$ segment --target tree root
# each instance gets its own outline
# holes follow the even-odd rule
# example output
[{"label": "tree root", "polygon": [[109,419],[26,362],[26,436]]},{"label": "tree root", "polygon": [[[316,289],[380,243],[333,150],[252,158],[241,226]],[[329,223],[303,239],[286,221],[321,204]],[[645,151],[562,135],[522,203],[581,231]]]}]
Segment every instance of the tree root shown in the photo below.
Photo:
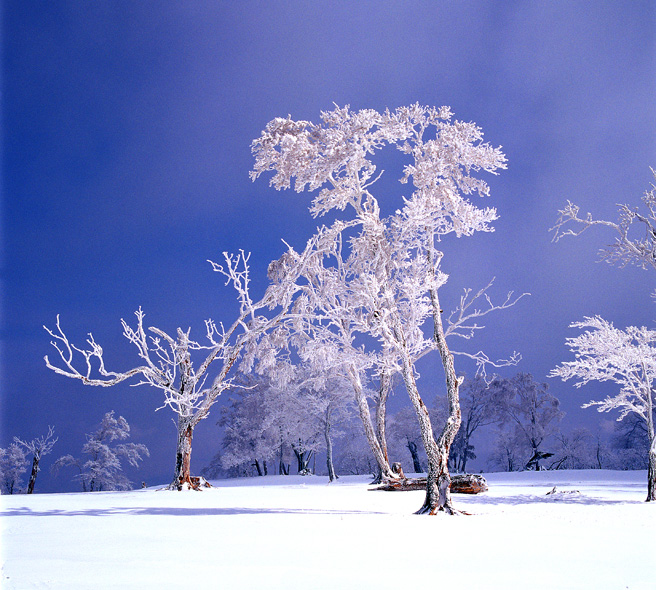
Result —
[{"label": "tree root", "polygon": [[429,515],[434,516],[444,514],[442,515],[459,516],[463,515],[466,516],[471,516],[471,513],[453,508],[452,506],[438,506],[434,507],[426,506],[421,506],[423,507],[414,514],[421,515]]},{"label": "tree root", "polygon": [[165,488],[164,489],[172,491],[202,491],[203,488],[209,488],[214,487],[201,476],[190,476],[187,478],[180,477],[178,481],[174,481]]}]

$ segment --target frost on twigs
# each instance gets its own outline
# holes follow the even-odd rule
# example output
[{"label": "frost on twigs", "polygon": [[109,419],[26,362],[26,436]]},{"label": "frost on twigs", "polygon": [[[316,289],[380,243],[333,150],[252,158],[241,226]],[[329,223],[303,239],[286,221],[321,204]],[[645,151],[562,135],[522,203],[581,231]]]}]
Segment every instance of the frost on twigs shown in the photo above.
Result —
[{"label": "frost on twigs", "polygon": [[[656,184],[652,183],[652,188],[643,194],[644,213],[626,204],[618,204],[619,218],[617,222],[594,219],[591,213],[580,215],[580,207],[568,201],[566,206],[560,211],[556,224],[551,229],[554,243],[566,236],[578,236],[591,226],[603,226],[611,228],[615,234],[615,241],[600,251],[600,259],[610,263],[617,263],[622,267],[633,264],[645,269],[651,267],[656,269]],[[652,168],[652,173],[656,182],[656,171]]]}]

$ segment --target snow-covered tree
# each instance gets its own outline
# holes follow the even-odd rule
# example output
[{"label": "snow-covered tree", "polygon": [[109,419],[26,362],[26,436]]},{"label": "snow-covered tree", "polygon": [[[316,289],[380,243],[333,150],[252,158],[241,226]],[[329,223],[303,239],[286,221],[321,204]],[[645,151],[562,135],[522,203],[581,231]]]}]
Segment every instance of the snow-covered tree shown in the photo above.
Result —
[{"label": "snow-covered tree", "polygon": [[66,455],[59,458],[52,467],[55,472],[63,467],[72,466],[80,472],[73,477],[81,483],[83,491],[88,492],[132,489],[132,484],[123,473],[122,461],[126,461],[131,466],[138,467],[143,458],[149,456],[149,451],[144,444],[129,443],[114,444],[130,437],[130,426],[123,416],[115,417],[113,410],[105,414],[97,430],[92,433],[86,435],[87,440],[82,449],[82,458],[76,458],[71,455]]},{"label": "snow-covered tree", "polygon": [[[121,320],[125,338],[134,345],[141,364],[124,371],[111,371],[105,367],[102,348],[89,333],[86,350],[72,344],[60,326],[58,316],[55,330],[46,329],[52,338],[51,342],[60,357],[60,366],[53,364],[45,357],[46,365],[56,373],[79,380],[86,385],[108,387],[127,381],[135,385],[149,385],[163,391],[164,399],[162,407],[170,407],[177,416],[177,441],[174,479],[170,487],[174,489],[198,489],[198,484],[191,479],[190,467],[193,432],[197,424],[208,416],[210,409],[224,391],[233,385],[232,368],[242,355],[249,370],[255,356],[259,338],[268,331],[274,330],[287,313],[292,300],[297,271],[304,263],[304,254],[289,253],[285,258],[288,265],[276,284],[269,287],[261,300],[255,302],[250,295],[249,256],[242,252],[237,256],[224,253],[224,264],[212,263],[213,269],[223,275],[236,290],[239,303],[239,314],[228,328],[211,320],[206,320],[206,340],[202,342],[191,340],[189,328],[186,332],[179,327],[175,337],[156,327],[148,327],[149,336],[144,327],[144,312],[140,309],[135,313],[137,320],[136,327],[130,326],[125,320]],[[265,354],[259,362],[265,367],[267,358]],[[275,342],[275,336],[269,336],[268,343]],[[80,356],[85,361],[76,363]],[[198,357],[195,365],[192,355]]]},{"label": "snow-covered tree", "polygon": [[270,384],[263,378],[258,379],[240,375],[240,387],[233,389],[230,393],[227,404],[221,410],[221,418],[218,423],[224,429],[219,456],[221,467],[226,470],[232,469],[234,473],[250,473],[252,467],[258,475],[268,474],[268,463],[272,463],[281,450],[281,433],[268,421],[266,397]]},{"label": "snow-covered tree", "polygon": [[[343,230],[352,229],[354,225],[339,222],[330,228],[321,228],[314,239],[315,251],[310,255],[298,281],[298,294],[290,316],[283,324],[289,335],[286,345],[293,348],[307,371],[315,375],[323,373],[341,376],[351,384],[355,405],[363,425],[364,432],[380,471],[386,477],[394,477],[371,416],[366,385],[371,372],[381,369],[382,357],[374,350],[367,350],[359,341],[363,334],[368,334],[371,311],[365,307],[354,279],[358,277],[357,270],[353,268],[353,259],[345,253]],[[277,280],[273,271],[278,269],[270,268],[270,279]]]},{"label": "snow-covered tree", "polygon": [[522,467],[540,469],[544,442],[556,433],[556,426],[563,416],[558,398],[549,393],[547,384],[536,382],[531,374],[519,373],[510,379],[495,377],[489,385],[493,401],[497,406],[500,422],[514,432],[511,436],[503,439],[506,443],[513,441],[519,447],[515,455],[523,459]]},{"label": "snow-covered tree", "polygon": [[1,485],[0,492],[4,494],[12,494],[17,493],[21,490],[22,482],[22,474],[26,472],[28,463],[25,451],[18,443],[14,442],[6,448],[0,448],[0,479]]},{"label": "snow-covered tree", "polygon": [[[608,246],[600,252],[601,258],[610,263],[617,263],[623,267],[629,264],[634,264],[644,269],[651,268],[656,270],[656,184],[652,184],[651,190],[646,191],[642,199],[646,210],[644,213],[626,204],[619,205],[619,222],[614,222],[594,219],[590,213],[584,216],[580,216],[580,207],[568,201],[567,207],[559,211],[559,217],[556,224],[552,229],[554,242],[568,235],[578,236],[591,226],[602,226],[611,228],[616,235],[615,242]],[[652,173],[656,181],[656,171],[652,168]]]},{"label": "snow-covered tree", "polygon": [[[252,179],[268,171],[275,172],[270,183],[277,189],[290,188],[293,180],[295,191],[318,190],[310,209],[314,216],[351,207],[355,218],[337,221],[331,228],[335,237],[329,264],[320,259],[314,275],[331,277],[331,281],[308,280],[312,293],[305,299],[316,326],[316,308],[321,309],[320,326],[332,321],[335,334],[346,327],[345,339],[352,348],[336,350],[352,358],[353,345],[361,334],[378,340],[380,354],[372,362],[372,366],[387,365],[381,374],[401,372],[416,414],[428,460],[427,494],[420,513],[453,512],[449,490],[448,453],[460,425],[459,386],[452,353],[446,343],[446,330],[438,291],[448,278],[439,268],[444,254],[436,246],[448,233],[461,237],[480,231],[492,231],[491,222],[497,218],[495,209],[479,209],[467,198],[472,195],[486,196],[490,191],[486,183],[473,175],[481,170],[492,172],[506,166],[502,151],[482,142],[482,132],[475,124],[456,121],[447,106],[439,109],[415,105],[381,113],[372,110],[350,111],[348,107],[322,113],[322,124],[280,118],[272,120],[252,146],[256,159]],[[369,189],[378,177],[371,156],[384,145],[395,145],[412,160],[405,167],[401,182],[411,181],[415,190],[391,218],[382,220],[378,202]],[[429,349],[437,349],[445,372],[450,417],[436,442],[428,413],[417,386],[414,362]],[[479,327],[474,319],[488,312],[461,307],[448,324],[452,335],[470,337]],[[359,405],[367,438],[380,468],[389,470],[388,463],[361,399]],[[432,319],[432,338],[425,337],[422,327]],[[489,360],[484,354],[469,354],[483,364]],[[343,314],[345,300],[350,299],[349,316]],[[361,372],[351,371],[355,388]],[[348,240],[349,253],[342,250]],[[513,304],[509,297],[504,306]]]},{"label": "snow-covered tree", "polygon": [[352,475],[359,475],[370,474],[376,477],[378,470],[378,466],[375,460],[363,430],[361,419],[357,417],[340,425],[343,435],[340,439],[340,443],[335,450],[334,462],[336,472]]},{"label": "snow-covered tree", "polygon": [[42,457],[50,453],[58,439],[54,437],[54,427],[50,425],[47,435],[33,439],[28,442],[22,440],[14,437],[15,443],[21,445],[27,452],[33,456],[32,469],[27,489],[28,494],[33,493],[34,488],[37,475],[40,469],[39,464]]},{"label": "snow-covered tree", "polygon": [[600,468],[598,464],[599,456],[596,442],[590,431],[586,428],[577,428],[568,433],[560,432],[555,435],[554,455],[548,469],[585,469]]},{"label": "snow-covered tree", "polygon": [[471,379],[465,379],[460,391],[460,396],[462,419],[461,426],[452,446],[450,458],[454,469],[462,473],[466,471],[467,460],[476,458],[472,441],[473,435],[482,428],[498,422],[500,418],[500,409],[493,394],[493,389],[489,388],[489,383],[483,375],[477,375]]},{"label": "snow-covered tree", "polygon": [[611,469],[623,470],[648,469],[649,447],[648,424],[638,415],[632,412],[622,420],[615,423],[615,428],[610,440],[610,444],[606,454]]},{"label": "snow-covered tree", "polygon": [[309,372],[302,373],[299,378],[297,397],[306,408],[310,415],[319,426],[322,436],[321,448],[326,450],[326,465],[329,478],[331,482],[338,478],[335,469],[333,443],[335,438],[341,437],[343,433],[338,427],[352,417],[353,401],[352,389],[348,381],[335,371],[315,373]]},{"label": "snow-covered tree", "polygon": [[655,432],[656,382],[656,331],[632,326],[622,330],[600,317],[596,316],[573,323],[570,327],[586,330],[577,337],[568,338],[566,343],[575,356],[575,360],[564,362],[551,372],[550,376],[559,377],[564,380],[573,379],[577,388],[593,381],[611,381],[620,386],[617,395],[610,395],[603,400],[592,400],[582,407],[596,406],[600,412],[619,411],[618,420],[622,420],[632,413],[638,415],[646,424],[649,443],[648,460],[648,488],[647,501],[656,501],[656,436]]},{"label": "snow-covered tree", "polygon": [[499,468],[500,470],[510,472],[520,470],[525,466],[525,454],[520,452],[522,444],[522,439],[516,431],[499,428],[496,435],[492,448],[492,452],[488,461],[493,468]]}]

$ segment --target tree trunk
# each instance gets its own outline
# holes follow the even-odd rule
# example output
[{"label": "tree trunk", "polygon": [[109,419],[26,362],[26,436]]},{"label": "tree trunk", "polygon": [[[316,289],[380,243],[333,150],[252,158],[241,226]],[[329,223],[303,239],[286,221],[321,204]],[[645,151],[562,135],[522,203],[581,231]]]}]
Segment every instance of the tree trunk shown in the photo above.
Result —
[{"label": "tree trunk", "polygon": [[466,465],[469,457],[470,441],[470,435],[465,434],[463,441],[464,445],[464,449],[460,460],[459,471],[462,473],[466,473]]},{"label": "tree trunk", "polygon": [[[406,350],[401,348],[403,367],[402,372],[407,391],[418,419],[422,438],[428,461],[428,468],[426,482],[426,495],[424,503],[416,514],[435,514],[441,510],[453,515],[456,511],[452,508],[449,489],[451,482],[447,465],[448,457],[448,447],[444,453],[445,445],[439,446],[433,436],[432,427],[428,411],[419,394],[414,375],[413,365]],[[445,431],[449,425],[448,420]]]},{"label": "tree trunk", "polygon": [[282,435],[280,440],[279,455],[279,475],[289,475],[289,465],[285,466],[284,459],[284,443]]},{"label": "tree trunk", "polygon": [[356,405],[364,428],[364,432],[381,474],[381,480],[391,479],[395,478],[390,466],[376,435],[372,422],[368,404],[364,394],[359,372],[354,366],[350,366],[348,376],[354,389]]},{"label": "tree trunk", "polygon": [[646,501],[651,502],[656,500],[656,437],[652,437],[649,453],[648,466],[648,493]]},{"label": "tree trunk", "polygon": [[262,469],[258,460],[256,459],[255,458],[253,465],[256,469],[258,474],[258,476],[263,476],[263,474]]},{"label": "tree trunk", "polygon": [[38,453],[34,453],[32,469],[29,481],[27,490],[27,494],[32,494],[34,489],[36,479],[39,468],[40,457]]},{"label": "tree trunk", "polygon": [[297,459],[298,474],[303,475],[307,475],[311,473],[309,467],[309,463],[314,453],[313,449],[308,451],[303,449],[301,441],[299,441],[299,448],[293,446],[293,451]]},{"label": "tree trunk", "polygon": [[[450,491],[453,493],[472,494],[478,494],[488,490],[488,486],[486,481],[483,476],[474,474],[465,474],[461,475],[453,475],[451,479]],[[398,481],[388,482],[379,486],[374,490],[391,491],[403,491],[422,490],[426,489],[426,478],[421,477],[419,478],[406,478]]]},{"label": "tree trunk", "polygon": [[647,392],[648,408],[647,406],[648,420],[648,433],[650,445],[648,463],[648,493],[646,501],[651,502],[656,500],[656,427],[654,422],[653,393],[650,388]]},{"label": "tree trunk", "polygon": [[334,470],[333,457],[333,450],[332,441],[330,433],[331,427],[331,418],[330,405],[326,411],[324,434],[326,445],[326,457],[329,480],[331,482],[338,478]]},{"label": "tree trunk", "polygon": [[389,459],[386,438],[386,403],[389,397],[391,391],[392,379],[388,372],[382,371],[380,375],[380,384],[379,393],[376,406],[376,433],[384,456],[389,464]]},{"label": "tree trunk", "polygon": [[434,340],[441,359],[445,374],[449,415],[445,425],[437,441],[434,442],[431,431],[430,438],[434,445],[431,450],[429,457],[429,466],[427,476],[427,486],[425,502],[417,514],[435,514],[440,511],[449,514],[458,514],[452,504],[450,493],[450,486],[451,480],[448,468],[448,460],[450,448],[460,427],[461,419],[461,413],[459,399],[459,382],[455,371],[454,360],[445,339],[441,316],[442,311],[436,289],[431,289],[430,292],[434,323]]},{"label": "tree trunk", "polygon": [[175,477],[170,487],[177,490],[188,489],[198,489],[191,480],[190,469],[190,461],[192,445],[193,430],[194,426],[191,420],[187,418],[178,417],[178,435],[176,455]]},{"label": "tree trunk", "polygon": [[418,453],[417,444],[413,441],[407,440],[407,447],[411,454],[413,462],[414,473],[421,473],[422,471]]}]

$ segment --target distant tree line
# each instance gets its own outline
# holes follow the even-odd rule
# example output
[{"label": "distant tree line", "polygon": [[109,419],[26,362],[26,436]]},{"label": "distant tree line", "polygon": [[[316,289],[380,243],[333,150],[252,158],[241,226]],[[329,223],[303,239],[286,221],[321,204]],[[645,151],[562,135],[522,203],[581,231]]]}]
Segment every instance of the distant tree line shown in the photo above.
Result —
[{"label": "distant tree line", "polygon": [[[268,379],[244,378],[244,387],[233,391],[218,423],[221,432],[220,449],[202,473],[207,478],[242,477],[314,473],[309,460],[321,451],[327,455],[327,467],[320,466],[318,473],[329,475],[331,481],[341,474],[377,474],[377,464],[371,452],[346,384],[336,379],[327,381],[321,393],[313,392],[309,385],[283,388],[276,387]],[[487,379],[480,375],[464,380],[460,392],[462,423],[450,452],[449,467],[454,472],[463,473],[480,452],[474,444],[486,430],[487,452],[486,469],[500,471],[571,469],[644,469],[647,465],[648,436],[643,421],[630,417],[616,424],[615,432],[608,436],[592,433],[588,428],[578,428],[566,433],[559,428],[563,415],[558,398],[549,392],[547,384],[536,382],[531,374],[519,373],[509,378],[497,376]],[[385,446],[391,462],[400,462],[406,472],[426,472],[426,456],[421,443],[421,435],[411,407],[404,406],[387,417]],[[447,417],[444,396],[438,396],[429,411],[436,430],[440,429]],[[375,392],[368,390],[368,397],[374,406]]]}]

